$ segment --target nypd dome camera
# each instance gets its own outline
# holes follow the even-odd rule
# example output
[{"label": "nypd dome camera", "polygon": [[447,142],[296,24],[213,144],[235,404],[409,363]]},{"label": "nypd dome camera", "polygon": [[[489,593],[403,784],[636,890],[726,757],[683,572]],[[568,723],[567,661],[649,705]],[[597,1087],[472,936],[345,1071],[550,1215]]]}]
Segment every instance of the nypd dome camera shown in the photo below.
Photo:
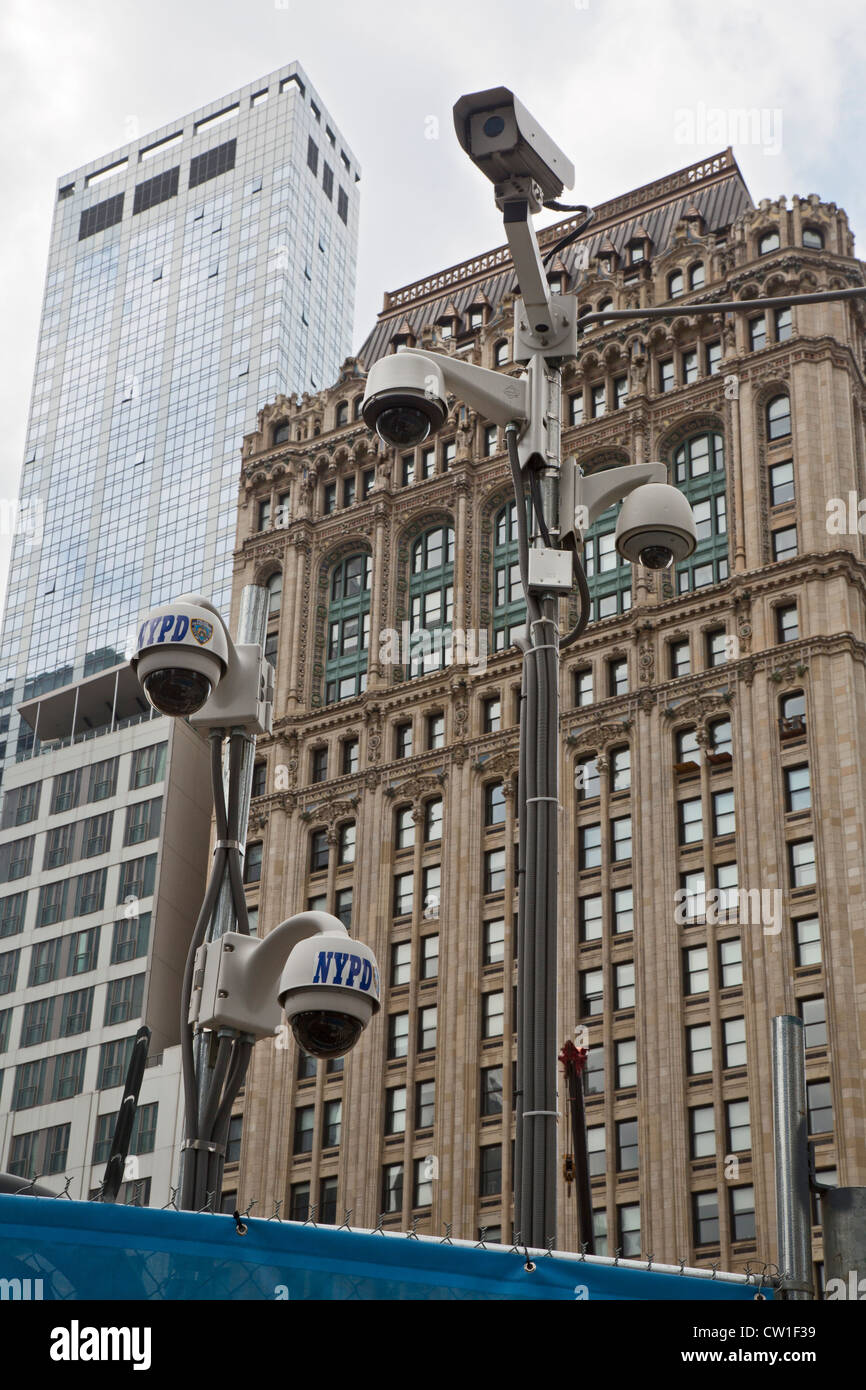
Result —
[{"label": "nypd dome camera", "polygon": [[433,359],[414,354],[398,352],[379,359],[372,367],[368,375],[361,415],[368,427],[375,430],[384,443],[398,448],[415,447],[441,428],[447,417],[448,409],[442,368]]},{"label": "nypd dome camera", "polygon": [[353,1048],[367,1024],[380,1007],[380,978],[375,956],[369,947],[337,930],[301,940],[292,950],[283,969],[279,984],[278,997],[298,1045],[307,1053],[318,1058],[330,1059],[343,1056]]},{"label": "nypd dome camera", "polygon": [[677,488],[665,483],[646,483],[635,488],[624,500],[617,523],[615,541],[618,552],[631,563],[638,563],[652,570],[663,570],[684,559],[695,550],[697,542],[696,526],[690,503]]},{"label": "nypd dome camera", "polygon": [[163,714],[186,718],[201,709],[218,685],[227,668],[229,656],[228,637],[218,613],[207,600],[195,595],[184,595],[177,600],[154,609],[140,622],[131,662],[149,702]]},{"label": "nypd dome camera", "polygon": [[530,178],[539,188],[542,202],[558,199],[565,187],[572,188],[576,174],[573,164],[508,88],[500,87],[465,95],[453,107],[454,124],[459,143],[476,165],[494,184],[503,184],[515,179]]}]

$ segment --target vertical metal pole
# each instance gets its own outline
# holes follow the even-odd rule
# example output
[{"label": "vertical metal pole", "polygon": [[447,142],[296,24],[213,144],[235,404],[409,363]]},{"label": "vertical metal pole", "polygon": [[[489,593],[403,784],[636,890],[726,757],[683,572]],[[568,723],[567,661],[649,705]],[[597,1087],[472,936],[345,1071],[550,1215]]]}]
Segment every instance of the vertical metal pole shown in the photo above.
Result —
[{"label": "vertical metal pole", "polygon": [[773,1105],[778,1257],[783,1282],[783,1297],[789,1300],[801,1301],[813,1298],[811,1247],[811,1217],[805,1069],[804,1023],[795,1016],[786,1015],[772,1018],[772,1035]]},{"label": "vertical metal pole", "polygon": [[[866,1187],[826,1188],[821,1194],[824,1258],[824,1291],[846,1299],[861,1300],[866,1294]],[[843,1290],[829,1288],[831,1280],[842,1280]]]},{"label": "vertical metal pole", "polygon": [[[239,645],[257,643],[264,647],[267,621],[268,591],[263,586],[247,585],[242,591],[239,616],[235,640]],[[199,1123],[201,1123],[212,1077],[215,1050],[210,1047],[216,1040],[212,1032],[197,1032],[193,1041]],[[238,838],[241,844],[245,843],[248,823],[255,749],[255,736],[248,736],[243,753],[239,785],[240,810]],[[211,941],[236,928],[236,920],[227,870],[222,882],[212,923],[208,929],[206,940]],[[224,747],[224,782],[228,798],[228,754],[227,743]],[[186,1162],[190,1150],[185,1150],[182,1162]]]},{"label": "vertical metal pole", "polygon": [[[518,1088],[515,1201],[515,1227],[524,1245],[539,1248],[556,1239],[557,1139],[557,983],[559,704],[559,664],[556,596],[540,596],[540,619],[530,626],[523,665],[519,766],[519,814],[521,825],[520,884],[518,912]],[[546,466],[541,482],[541,505],[548,527],[557,527],[560,443],[561,373],[538,354],[532,365],[545,374]],[[534,521],[531,545],[543,545],[538,521]],[[517,506],[524,506],[523,495],[517,495]]]}]

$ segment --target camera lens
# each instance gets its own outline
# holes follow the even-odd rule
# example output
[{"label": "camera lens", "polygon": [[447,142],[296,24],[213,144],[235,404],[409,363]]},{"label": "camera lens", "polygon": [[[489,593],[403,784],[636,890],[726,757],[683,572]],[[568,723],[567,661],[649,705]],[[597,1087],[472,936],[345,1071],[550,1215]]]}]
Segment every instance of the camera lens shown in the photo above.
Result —
[{"label": "camera lens", "polygon": [[317,1010],[298,1013],[291,1020],[293,1034],[300,1047],[307,1053],[320,1058],[334,1058],[342,1056],[349,1052],[356,1042],[363,1028],[362,1021],[346,1014]]},{"label": "camera lens", "polygon": [[412,447],[421,443],[427,438],[430,432],[430,420],[426,413],[410,406],[402,405],[384,410],[377,418],[376,429],[384,443],[398,447]]},{"label": "camera lens", "polygon": [[670,567],[673,562],[673,553],[670,548],[662,545],[650,545],[640,551],[640,564],[651,570],[661,570]]},{"label": "camera lens", "polygon": [[202,673],[181,668],[166,668],[152,672],[143,678],[143,687],[148,700],[156,709],[169,716],[182,717],[195,713],[202,708],[211,694],[212,684]]},{"label": "camera lens", "polygon": [[505,125],[504,119],[500,116],[493,115],[487,118],[483,125],[483,133],[490,138],[496,137],[503,132]]}]

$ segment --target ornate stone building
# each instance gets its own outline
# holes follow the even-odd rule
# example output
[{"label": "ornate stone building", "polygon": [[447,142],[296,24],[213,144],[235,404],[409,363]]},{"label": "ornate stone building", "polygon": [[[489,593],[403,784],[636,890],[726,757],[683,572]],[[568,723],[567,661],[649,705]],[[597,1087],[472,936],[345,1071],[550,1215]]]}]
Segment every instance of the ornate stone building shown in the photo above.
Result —
[{"label": "ornate stone building", "polygon": [[[599,1250],[740,1269],[775,1258],[769,1020],[781,1012],[801,1013],[807,1025],[809,1112],[819,1174],[848,1185],[866,1183],[864,828],[866,568],[856,502],[864,496],[864,304],[860,301],[765,314],[682,318],[588,327],[564,376],[564,447],[588,469],[661,458],[695,507],[700,541],[692,558],[661,576],[617,562],[614,508],[595,524],[586,551],[594,621],[562,661],[559,1001],[561,1040],[582,1026],[589,1048],[587,1112]],[[376,952],[383,972],[382,1010],[342,1068],[310,1067],[284,1036],[257,1046],[244,1097],[240,1166],[227,1169],[224,1200],[329,1220],[428,1231],[511,1241],[514,1085],[515,819],[520,657],[512,639],[522,620],[512,490],[500,432],[456,402],[441,435],[404,454],[384,448],[359,419],[365,367],[400,344],[427,345],[509,373],[514,274],[504,247],[388,295],[373,333],[328,391],[267,405],[244,446],[234,587],[267,582],[272,594],[269,648],[277,671],[274,736],[259,745],[246,877],[262,931],[310,903],[338,913]],[[730,150],[599,207],[591,228],[550,263],[550,276],[586,310],[712,298],[723,301],[863,283],[845,213],[815,196],[753,204]],[[576,1204],[561,1182],[557,1245],[577,1248]],[[427,651],[406,643],[417,628],[434,633]],[[548,248],[573,224],[565,221],[541,234]],[[571,1146],[563,1091],[561,1151]],[[842,498],[845,528],[827,520]]]}]

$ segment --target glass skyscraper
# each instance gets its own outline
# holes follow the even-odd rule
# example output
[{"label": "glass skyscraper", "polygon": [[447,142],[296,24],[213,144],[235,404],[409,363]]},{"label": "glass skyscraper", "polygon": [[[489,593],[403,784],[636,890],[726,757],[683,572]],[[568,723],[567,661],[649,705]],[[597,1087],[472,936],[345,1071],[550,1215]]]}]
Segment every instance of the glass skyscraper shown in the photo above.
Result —
[{"label": "glass skyscraper", "polygon": [[242,438],[255,426],[257,409],[277,396],[318,390],[334,379],[351,351],[360,172],[357,160],[301,68],[295,62],[59,179],[20,495],[20,525],[13,546],[0,658],[0,762],[29,750],[34,734],[15,714],[16,704],[122,661],[127,634],[138,610],[185,590],[203,591],[228,613]]}]

